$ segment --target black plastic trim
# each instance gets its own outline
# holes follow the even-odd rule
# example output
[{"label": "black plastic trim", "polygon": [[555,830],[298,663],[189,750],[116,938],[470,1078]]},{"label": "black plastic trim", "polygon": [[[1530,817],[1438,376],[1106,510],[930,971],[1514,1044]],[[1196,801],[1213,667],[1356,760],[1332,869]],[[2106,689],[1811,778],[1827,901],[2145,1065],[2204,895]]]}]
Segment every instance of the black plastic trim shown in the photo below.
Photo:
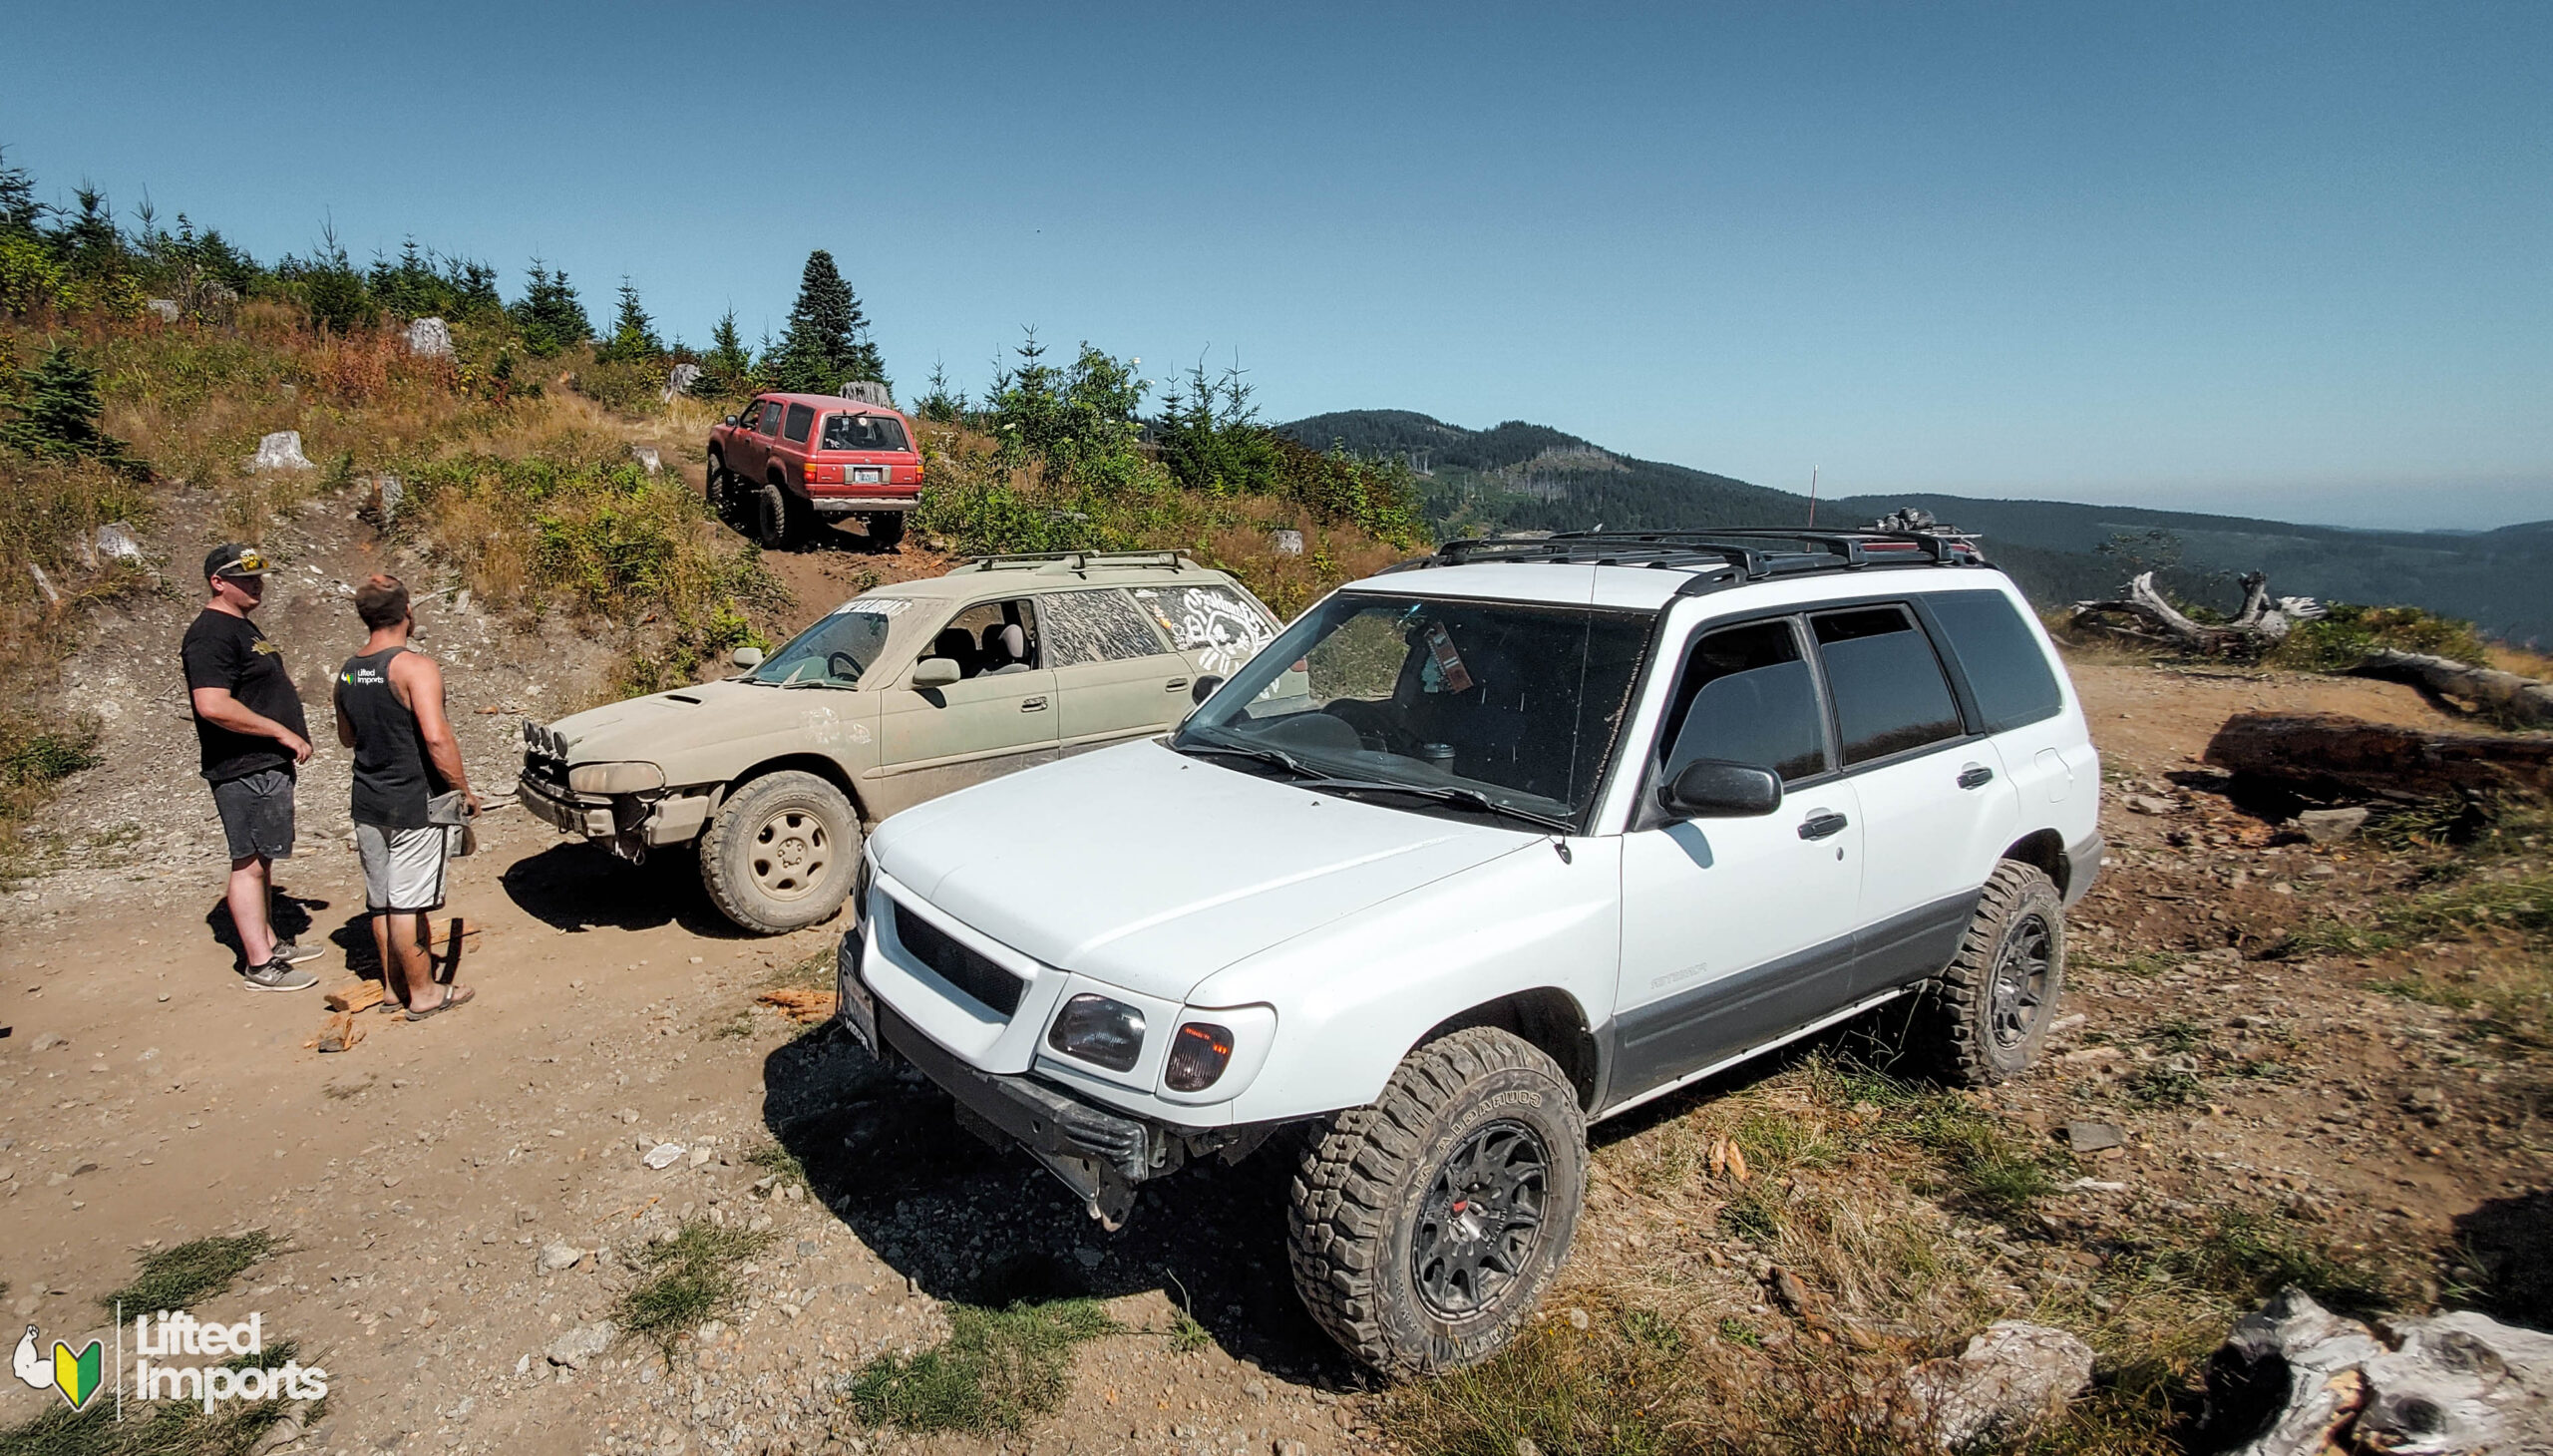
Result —
[{"label": "black plastic trim", "polygon": [[892,932],[907,951],[963,994],[1007,1019],[1016,1013],[1027,986],[1024,980],[958,941],[920,915],[889,898]]}]

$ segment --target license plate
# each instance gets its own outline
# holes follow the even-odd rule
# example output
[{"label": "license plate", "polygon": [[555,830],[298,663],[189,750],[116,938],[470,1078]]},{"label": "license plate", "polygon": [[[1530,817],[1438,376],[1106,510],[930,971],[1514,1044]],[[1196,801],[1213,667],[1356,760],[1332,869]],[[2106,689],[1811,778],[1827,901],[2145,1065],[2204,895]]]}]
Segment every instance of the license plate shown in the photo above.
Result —
[{"label": "license plate", "polygon": [[838,951],[837,966],[838,1015],[857,1040],[875,1057],[879,1051],[875,1004],[872,994],[860,979],[859,968],[862,940],[861,932],[856,929],[847,933]]},{"label": "license plate", "polygon": [[887,477],[885,469],[878,467],[855,467],[852,474],[852,483],[875,484],[885,483]]}]

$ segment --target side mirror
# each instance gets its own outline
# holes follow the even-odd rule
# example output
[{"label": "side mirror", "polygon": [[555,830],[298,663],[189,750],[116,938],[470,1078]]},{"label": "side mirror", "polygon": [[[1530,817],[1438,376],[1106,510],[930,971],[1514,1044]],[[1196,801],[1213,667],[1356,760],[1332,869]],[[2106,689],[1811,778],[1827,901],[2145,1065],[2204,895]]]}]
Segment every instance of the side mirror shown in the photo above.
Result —
[{"label": "side mirror", "polygon": [[765,659],[763,651],[759,648],[750,646],[741,646],[733,651],[731,659],[733,665],[740,669],[750,670],[759,667]]},{"label": "side mirror", "polygon": [[1757,817],[1774,813],[1782,802],[1782,786],[1777,776],[1763,768],[1721,760],[1701,759],[1689,763],[1657,791],[1660,805],[1671,814],[1683,819]]},{"label": "side mirror", "polygon": [[962,674],[958,663],[953,659],[942,657],[925,657],[916,662],[910,676],[910,685],[916,690],[940,688],[959,682]]},{"label": "side mirror", "polygon": [[1208,674],[1200,676],[1196,679],[1192,688],[1192,703],[1202,705],[1227,680],[1223,675]]},{"label": "side mirror", "polygon": [[739,424],[739,417],[733,414],[729,414],[723,417],[722,423],[727,426],[733,427]]}]

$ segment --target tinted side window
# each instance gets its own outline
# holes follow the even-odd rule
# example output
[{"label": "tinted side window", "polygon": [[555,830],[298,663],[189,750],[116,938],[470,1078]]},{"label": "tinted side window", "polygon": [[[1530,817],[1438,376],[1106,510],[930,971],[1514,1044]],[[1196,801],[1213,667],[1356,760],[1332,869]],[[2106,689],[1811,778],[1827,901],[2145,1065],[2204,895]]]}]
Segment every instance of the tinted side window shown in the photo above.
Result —
[{"label": "tinted side window", "polygon": [[2062,710],[2061,690],[2038,641],[2006,596],[1995,590],[1947,592],[1925,598],[1969,681],[1989,732],[2003,732],[2050,717]]},{"label": "tinted side window", "polygon": [[1669,776],[1696,759],[1717,759],[1769,769],[1788,782],[1812,776],[1825,770],[1823,717],[1811,673],[1789,620],[1778,620],[1729,628],[1702,636],[1688,655],[1676,702],[1668,717],[1661,766]]},{"label": "tinted side window", "polygon": [[1963,726],[1953,693],[1929,640],[1903,607],[1885,606],[1827,614],[1812,619],[1820,654],[1835,705],[1844,763],[1850,766],[1962,736]]},{"label": "tinted side window", "polygon": [[760,434],[777,436],[785,407],[779,401],[766,401],[761,404],[760,420],[757,429]]},{"label": "tinted side window", "polygon": [[1045,629],[1048,665],[1059,668],[1089,663],[1154,656],[1165,650],[1152,625],[1122,590],[1111,588],[1060,593],[1039,598],[1040,615]]},{"label": "tinted side window", "polygon": [[794,443],[806,443],[812,430],[815,414],[813,407],[801,405],[790,405],[787,412],[785,438]]}]

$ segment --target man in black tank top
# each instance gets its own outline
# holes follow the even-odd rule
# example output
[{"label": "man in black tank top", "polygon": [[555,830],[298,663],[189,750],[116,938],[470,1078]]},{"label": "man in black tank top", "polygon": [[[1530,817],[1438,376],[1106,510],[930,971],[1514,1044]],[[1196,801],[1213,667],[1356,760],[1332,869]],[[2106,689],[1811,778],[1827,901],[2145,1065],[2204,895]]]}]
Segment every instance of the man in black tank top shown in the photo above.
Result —
[{"label": "man in black tank top", "polygon": [[445,709],[444,683],[437,663],[408,646],[414,623],[408,591],[396,578],[376,573],[357,588],[355,608],[370,632],[362,651],[347,661],[336,678],[335,705],[339,740],[355,752],[351,808],[376,942],[384,972],[386,1009],[404,1004],[410,1020],[424,1019],[473,998],[465,985],[438,986],[432,976],[428,915],[444,905],[444,871],[456,829],[438,820],[436,797],[456,794],[474,815],[480,798],[471,790]]}]

